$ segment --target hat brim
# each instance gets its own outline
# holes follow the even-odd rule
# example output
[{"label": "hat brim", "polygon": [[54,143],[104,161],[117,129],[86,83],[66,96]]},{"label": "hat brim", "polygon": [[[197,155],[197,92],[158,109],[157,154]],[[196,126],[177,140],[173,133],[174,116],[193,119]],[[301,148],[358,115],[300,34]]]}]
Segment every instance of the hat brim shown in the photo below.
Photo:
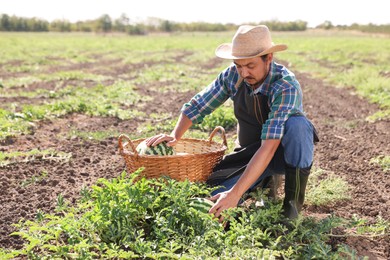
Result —
[{"label": "hat brim", "polygon": [[248,56],[236,56],[232,54],[232,44],[230,43],[226,43],[219,46],[218,46],[215,52],[216,56],[225,59],[243,59],[252,58],[265,55],[271,53],[287,50],[287,45],[283,44],[277,44],[257,54]]}]

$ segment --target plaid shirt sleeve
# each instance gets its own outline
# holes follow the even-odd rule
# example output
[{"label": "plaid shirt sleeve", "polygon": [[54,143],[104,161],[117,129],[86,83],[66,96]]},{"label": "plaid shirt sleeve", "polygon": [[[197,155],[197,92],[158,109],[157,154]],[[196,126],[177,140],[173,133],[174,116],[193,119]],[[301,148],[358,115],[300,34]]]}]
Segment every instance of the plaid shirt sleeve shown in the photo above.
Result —
[{"label": "plaid shirt sleeve", "polygon": [[261,138],[262,140],[271,139],[282,139],[284,132],[284,125],[288,118],[293,115],[304,115],[302,101],[302,93],[300,85],[293,74],[284,68],[284,71],[280,72],[281,67],[275,65],[273,68],[273,76],[279,75],[277,80],[271,78],[268,89],[270,113],[268,119],[263,126]]},{"label": "plaid shirt sleeve", "polygon": [[201,123],[206,115],[208,115],[225,102],[228,98],[233,96],[234,92],[234,86],[238,79],[238,73],[233,69],[233,66],[230,66],[218,75],[218,77],[209,85],[203,90],[194,96],[189,102],[184,104],[181,110],[184,115],[185,115],[195,124]]},{"label": "plaid shirt sleeve", "polygon": [[[294,75],[284,67],[273,63],[271,66],[271,72],[261,87],[261,92],[269,97],[269,104],[270,110],[269,117],[263,125],[261,139],[282,139],[284,132],[284,125],[289,116],[299,114],[303,114],[302,99],[302,94],[300,86]],[[205,116],[211,113],[228,99],[233,97],[236,92],[235,85],[240,77],[233,62],[232,65],[218,75],[214,81],[203,90],[194,96],[189,102],[184,104],[181,111],[185,115],[195,124],[202,122]]]}]

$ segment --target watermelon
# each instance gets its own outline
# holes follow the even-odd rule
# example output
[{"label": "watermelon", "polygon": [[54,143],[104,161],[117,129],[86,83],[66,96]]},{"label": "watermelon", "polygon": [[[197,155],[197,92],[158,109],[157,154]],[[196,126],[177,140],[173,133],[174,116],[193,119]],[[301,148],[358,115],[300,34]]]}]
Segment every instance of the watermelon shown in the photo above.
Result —
[{"label": "watermelon", "polygon": [[208,213],[211,208],[214,204],[214,202],[205,198],[191,198],[190,201],[189,206],[204,213]]},{"label": "watermelon", "polygon": [[137,151],[139,155],[174,155],[175,153],[173,147],[167,146],[167,142],[162,142],[155,146],[147,146],[145,141],[143,141],[136,147],[136,151]]}]

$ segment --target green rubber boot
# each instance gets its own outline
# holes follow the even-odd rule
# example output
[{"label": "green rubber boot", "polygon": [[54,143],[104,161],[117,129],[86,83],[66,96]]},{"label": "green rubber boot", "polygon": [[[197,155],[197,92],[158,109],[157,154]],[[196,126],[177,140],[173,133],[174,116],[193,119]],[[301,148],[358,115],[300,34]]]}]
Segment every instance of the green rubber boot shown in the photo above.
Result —
[{"label": "green rubber boot", "polygon": [[285,180],[285,196],[283,204],[283,210],[284,216],[290,219],[294,219],[298,217],[303,205],[305,197],[305,192],[309,174],[310,174],[310,168],[312,167],[302,169],[298,168],[286,167]]}]

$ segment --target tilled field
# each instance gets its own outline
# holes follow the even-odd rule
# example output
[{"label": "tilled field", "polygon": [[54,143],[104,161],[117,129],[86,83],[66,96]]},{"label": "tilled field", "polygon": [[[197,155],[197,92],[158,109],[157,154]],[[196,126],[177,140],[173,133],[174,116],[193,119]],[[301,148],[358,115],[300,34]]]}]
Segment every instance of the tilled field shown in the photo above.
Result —
[{"label": "tilled field", "polygon": [[[117,138],[111,138],[101,141],[87,141],[76,136],[69,136],[70,131],[76,129],[80,131],[113,131],[130,133],[136,131],[138,125],[147,119],[141,118],[125,121],[112,117],[92,117],[81,114],[72,114],[53,120],[41,121],[34,126],[32,134],[9,138],[1,142],[0,150],[4,152],[15,151],[28,151],[34,149],[52,149],[70,154],[71,158],[63,158],[59,156],[34,158],[27,162],[16,162],[0,168],[0,248],[20,248],[23,242],[20,238],[8,236],[16,229],[10,224],[18,222],[20,218],[33,219],[37,210],[48,211],[54,210],[57,196],[61,192],[66,199],[73,202],[78,198],[80,189],[84,186],[90,186],[99,178],[109,178],[118,176],[125,168],[124,159],[119,155]],[[388,121],[369,123],[364,119],[379,108],[353,94],[353,89],[337,89],[307,75],[296,72],[304,92],[304,104],[306,112],[319,131],[321,142],[316,145],[314,166],[333,173],[347,181],[351,188],[351,200],[320,207],[305,206],[304,214],[322,217],[331,214],[349,219],[354,214],[374,222],[380,216],[388,220],[390,219],[390,186],[389,173],[384,172],[378,165],[370,162],[371,158],[390,153],[390,125]],[[367,256],[371,259],[390,259],[390,247],[389,236],[368,237],[362,236],[335,236],[331,243],[344,243],[357,250],[360,255]],[[195,92],[179,93],[170,92],[162,94],[154,90],[139,86],[138,91],[154,98],[145,108],[148,113],[156,112],[177,115],[182,103],[188,100]],[[40,104],[47,101],[43,98],[0,98],[1,106],[11,103],[26,104]],[[37,88],[50,89],[55,85],[51,82],[24,86],[26,92]],[[48,173],[45,177],[30,183],[25,183],[43,172]],[[93,68],[96,64],[85,64],[85,68]],[[5,74],[0,75],[3,79],[14,75]],[[234,133],[228,131],[228,137]],[[217,65],[217,60],[210,62]],[[141,69],[142,65],[133,67]],[[67,69],[80,69],[81,67]]]}]

